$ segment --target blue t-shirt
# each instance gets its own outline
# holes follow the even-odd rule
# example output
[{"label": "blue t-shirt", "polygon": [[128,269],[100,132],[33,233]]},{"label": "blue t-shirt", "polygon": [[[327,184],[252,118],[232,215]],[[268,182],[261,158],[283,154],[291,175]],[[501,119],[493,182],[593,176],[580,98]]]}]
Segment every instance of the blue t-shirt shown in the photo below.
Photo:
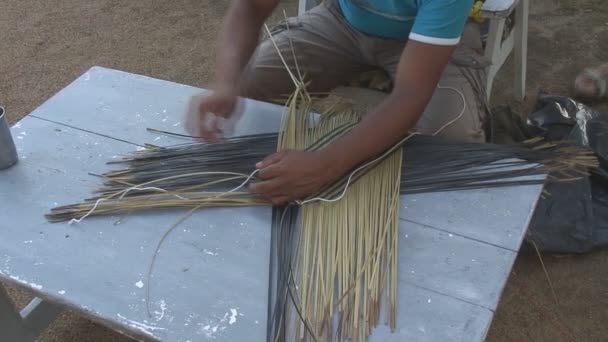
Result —
[{"label": "blue t-shirt", "polygon": [[389,39],[404,40],[410,39],[426,43],[438,45],[456,45],[459,41],[474,0],[339,0],[339,4],[346,19],[356,29],[367,34]]}]

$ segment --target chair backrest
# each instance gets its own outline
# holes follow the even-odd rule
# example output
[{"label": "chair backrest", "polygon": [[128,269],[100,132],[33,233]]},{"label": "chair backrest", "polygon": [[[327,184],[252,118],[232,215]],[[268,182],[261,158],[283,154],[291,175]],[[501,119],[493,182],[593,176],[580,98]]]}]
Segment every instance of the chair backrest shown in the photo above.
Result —
[{"label": "chair backrest", "polygon": [[316,0],[299,0],[298,13],[299,14],[301,14],[308,10],[309,10],[318,4]]},{"label": "chair backrest", "polygon": [[520,0],[485,0],[482,6],[481,11],[482,16],[489,18],[504,18],[508,16],[512,11],[516,7]]},{"label": "chair backrest", "polygon": [[[519,2],[519,0],[485,0],[485,1],[481,9],[482,14],[486,17],[504,17],[508,15],[512,10]],[[321,0],[299,0],[298,14],[301,14],[317,5]]]}]

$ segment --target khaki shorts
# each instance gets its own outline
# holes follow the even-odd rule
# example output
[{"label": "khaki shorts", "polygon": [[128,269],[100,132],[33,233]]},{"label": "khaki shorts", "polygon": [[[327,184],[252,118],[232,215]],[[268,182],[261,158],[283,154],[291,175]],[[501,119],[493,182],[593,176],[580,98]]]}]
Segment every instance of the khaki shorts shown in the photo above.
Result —
[{"label": "khaki shorts", "polygon": [[[336,0],[329,0],[297,17],[287,19],[272,30],[274,40],[292,71],[299,72],[309,83],[308,92],[329,92],[348,83],[359,74],[381,68],[393,79],[405,42],[378,38],[360,32],[350,26],[343,16]],[[482,56],[481,40],[478,25],[469,22],[451,61],[444,71],[438,87],[415,129],[425,134],[432,134],[447,123],[455,118],[464,110],[462,117],[443,130],[439,135],[453,140],[475,142],[485,142],[484,123],[486,115],[484,73],[486,62]],[[274,100],[292,92],[294,85],[279,56],[273,43],[268,38],[260,44],[243,75],[241,94],[246,97],[262,100]],[[360,89],[351,97],[372,103],[380,101],[388,94]]]}]

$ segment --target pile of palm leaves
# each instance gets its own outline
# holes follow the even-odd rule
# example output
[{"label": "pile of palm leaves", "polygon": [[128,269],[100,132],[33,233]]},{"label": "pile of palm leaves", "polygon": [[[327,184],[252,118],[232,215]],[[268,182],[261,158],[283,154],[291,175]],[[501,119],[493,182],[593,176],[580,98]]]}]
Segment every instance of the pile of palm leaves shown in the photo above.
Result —
[{"label": "pile of palm leaves", "polygon": [[[266,200],[244,191],[224,193],[244,182],[254,169],[254,164],[276,150],[278,133],[271,133],[230,138],[219,144],[206,144],[195,142],[166,147],[151,147],[108,163],[126,166],[99,176],[104,182],[92,197],[80,203],[53,208],[46,216],[51,221],[63,221],[80,218],[90,211],[97,201],[101,200],[90,216],[112,214],[158,208],[271,205]],[[521,177],[550,174],[553,180],[570,180],[586,175],[587,171],[597,166],[596,158],[592,153],[567,142],[549,143],[535,140],[512,146],[470,143],[454,143],[438,137],[416,135],[406,142],[400,190],[402,194],[543,183],[543,177]]]}]

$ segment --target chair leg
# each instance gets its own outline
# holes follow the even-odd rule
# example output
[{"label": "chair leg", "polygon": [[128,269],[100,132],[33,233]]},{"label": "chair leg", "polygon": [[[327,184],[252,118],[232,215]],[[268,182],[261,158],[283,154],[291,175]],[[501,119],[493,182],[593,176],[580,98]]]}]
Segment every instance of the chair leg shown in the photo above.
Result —
[{"label": "chair leg", "polygon": [[302,15],[307,9],[307,5],[308,1],[306,0],[299,0],[298,7],[298,15]]},{"label": "chair leg", "polygon": [[318,4],[316,0],[299,0],[298,9],[298,15],[300,15],[307,11],[311,9]]},{"label": "chair leg", "polygon": [[3,341],[14,341],[18,342],[29,341],[26,331],[24,329],[22,320],[12,301],[5,290],[2,284],[0,284],[0,333],[1,331]]},{"label": "chair leg", "polygon": [[505,19],[495,19],[490,22],[489,31],[485,49],[485,57],[489,59],[493,63],[487,68],[486,75],[486,92],[487,100],[489,101],[491,96],[493,81],[497,73],[501,66],[498,62],[501,52],[503,32],[505,25]]},{"label": "chair leg", "polygon": [[37,338],[62,311],[62,308],[38,298],[34,298],[24,309],[18,312],[8,294],[0,282],[0,341],[23,342],[35,342]]},{"label": "chair leg", "polygon": [[520,0],[520,1],[515,10],[515,31],[514,58],[516,74],[515,75],[514,94],[517,99],[521,101],[525,98],[526,90],[527,57],[528,18],[529,10],[529,0]]}]

